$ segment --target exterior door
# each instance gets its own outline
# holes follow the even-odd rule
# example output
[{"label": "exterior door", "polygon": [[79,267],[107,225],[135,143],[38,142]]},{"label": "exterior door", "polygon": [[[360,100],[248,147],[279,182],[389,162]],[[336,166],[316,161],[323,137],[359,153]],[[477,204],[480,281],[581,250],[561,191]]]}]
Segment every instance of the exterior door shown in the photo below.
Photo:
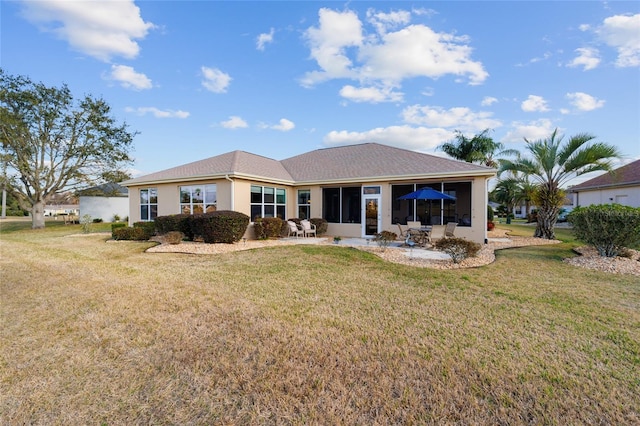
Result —
[{"label": "exterior door", "polygon": [[363,197],[363,206],[362,210],[363,214],[363,221],[362,219],[363,226],[362,231],[363,237],[373,236],[381,231],[381,214],[380,210],[381,200],[381,195],[369,195],[365,194]]}]

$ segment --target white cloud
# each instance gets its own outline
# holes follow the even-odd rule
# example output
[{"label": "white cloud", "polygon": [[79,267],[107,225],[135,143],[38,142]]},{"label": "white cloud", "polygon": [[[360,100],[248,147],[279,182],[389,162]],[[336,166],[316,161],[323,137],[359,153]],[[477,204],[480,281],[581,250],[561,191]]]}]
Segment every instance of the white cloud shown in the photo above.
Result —
[{"label": "white cloud", "polygon": [[366,142],[376,142],[412,150],[425,152],[434,149],[439,145],[450,140],[455,136],[454,132],[439,128],[415,127],[405,125],[376,128],[363,132],[333,131],[329,132],[324,138],[324,144],[328,146],[337,146],[348,145]]},{"label": "white cloud", "polygon": [[427,26],[421,25],[407,25],[395,31],[386,32],[392,27],[405,25],[409,21],[408,12],[395,12],[391,14],[380,14],[369,10],[368,15],[380,33],[376,35],[365,36],[362,23],[356,14],[352,11],[339,12],[324,8],[319,10],[319,23],[317,27],[310,27],[305,34],[311,50],[311,58],[317,62],[319,70],[306,73],[301,81],[302,85],[307,87],[332,79],[353,79],[366,86],[387,87],[399,87],[402,80],[417,77],[428,77],[434,79],[450,74],[460,77],[467,77],[470,84],[481,84],[488,76],[481,63],[470,59],[472,50],[468,45],[468,37],[445,33],[437,33]]},{"label": "white cloud", "polygon": [[269,33],[262,33],[257,37],[256,44],[256,48],[259,50],[264,51],[266,43],[272,43],[275,31],[274,28],[271,28]]},{"label": "white cloud", "polygon": [[607,45],[616,49],[618,53],[618,57],[616,62],[616,66],[621,67],[636,67],[640,66],[640,30],[640,13],[633,15],[617,15],[606,18],[596,32]]},{"label": "white cloud", "polygon": [[119,82],[122,87],[129,88],[136,90],[141,90],[153,88],[152,82],[145,74],[136,72],[133,67],[121,65],[112,65],[110,74],[106,78]]},{"label": "white cloud", "polygon": [[216,68],[211,68],[203,66],[202,65],[201,70],[204,79],[201,84],[208,90],[215,93],[225,93],[232,79],[229,75]]},{"label": "white cloud", "polygon": [[172,110],[161,110],[155,107],[140,107],[136,108],[130,107],[126,107],[125,111],[130,113],[134,113],[141,116],[145,115],[150,114],[157,118],[175,118],[184,119],[189,117],[190,113],[185,111],[179,110],[176,111]]},{"label": "white cloud", "polygon": [[568,65],[570,67],[575,67],[582,66],[584,71],[595,69],[599,65],[601,61],[598,49],[587,47],[585,48],[579,48],[574,51],[578,53],[578,56],[571,61]]},{"label": "white cloud", "polygon": [[409,23],[411,19],[411,13],[407,11],[397,11],[388,13],[378,12],[373,9],[369,9],[366,14],[368,20],[376,29],[378,33],[382,34],[386,33],[389,29],[396,28],[402,25],[405,25]]},{"label": "white cloud", "polygon": [[573,93],[567,93],[566,97],[574,107],[580,111],[591,111],[600,108],[604,106],[605,102],[604,100],[600,100],[588,94],[581,92],[575,92]]},{"label": "white cloud", "polygon": [[106,62],[115,56],[131,59],[138,56],[140,48],[136,41],[145,38],[149,30],[154,28],[153,24],[142,19],[139,8],[131,0],[113,1],[81,1],[50,0],[46,1],[27,1],[22,3],[24,7],[23,14],[27,20],[39,26],[41,30],[53,33],[61,39],[67,41],[72,48],[93,57]]},{"label": "white cloud", "polygon": [[547,101],[543,97],[534,95],[529,95],[528,100],[523,101],[521,105],[521,109],[526,112],[545,112],[550,110],[547,105]]},{"label": "white cloud", "polygon": [[527,123],[517,122],[513,122],[511,125],[512,130],[508,131],[504,138],[501,141],[505,143],[514,142],[524,142],[524,137],[531,141],[548,138],[557,126],[554,126],[551,120],[545,119],[539,120]]},{"label": "white cloud", "polygon": [[230,116],[229,119],[220,123],[223,127],[228,129],[247,128],[248,126],[247,122],[240,117],[238,116]]},{"label": "white cloud", "polygon": [[354,102],[368,102],[372,103],[389,102],[400,102],[403,98],[403,93],[394,91],[389,87],[378,88],[374,87],[365,87],[357,88],[350,85],[345,85],[340,91],[340,95],[345,98]]},{"label": "white cloud", "polygon": [[291,121],[287,119],[283,118],[282,118],[277,125],[268,126],[268,128],[275,130],[283,131],[284,132],[289,131],[295,128],[295,124]]},{"label": "white cloud", "polygon": [[494,97],[488,96],[487,96],[483,98],[481,102],[481,106],[490,106],[498,102],[498,99]]},{"label": "white cloud", "polygon": [[494,129],[502,126],[502,121],[492,118],[493,113],[489,112],[475,112],[465,107],[455,107],[447,110],[440,107],[413,105],[406,108],[402,111],[403,121],[409,124],[422,125],[447,128],[456,130],[469,131],[480,131],[489,128]]}]

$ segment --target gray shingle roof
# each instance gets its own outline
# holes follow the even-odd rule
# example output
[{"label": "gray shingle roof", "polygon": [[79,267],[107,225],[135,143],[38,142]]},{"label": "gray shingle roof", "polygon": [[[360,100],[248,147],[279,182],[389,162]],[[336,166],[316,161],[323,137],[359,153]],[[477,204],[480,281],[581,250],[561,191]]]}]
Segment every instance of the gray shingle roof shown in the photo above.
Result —
[{"label": "gray shingle roof", "polygon": [[640,160],[637,160],[610,172],[608,172],[569,188],[570,192],[576,192],[580,190],[594,189],[617,186],[640,185]]},{"label": "gray shingle roof", "polygon": [[494,170],[486,167],[464,162],[375,143],[360,144],[323,149],[313,151],[283,160],[283,164],[296,182],[305,181],[330,181],[375,178],[400,178],[405,176],[426,175],[479,174],[491,174]]},{"label": "gray shingle roof", "polygon": [[494,169],[469,163],[375,143],[362,144],[320,149],[279,161],[242,151],[235,151],[146,175],[121,183],[127,186],[141,184],[227,176],[234,177],[240,176],[293,183],[347,181],[352,180],[397,179],[420,176],[493,175]]}]

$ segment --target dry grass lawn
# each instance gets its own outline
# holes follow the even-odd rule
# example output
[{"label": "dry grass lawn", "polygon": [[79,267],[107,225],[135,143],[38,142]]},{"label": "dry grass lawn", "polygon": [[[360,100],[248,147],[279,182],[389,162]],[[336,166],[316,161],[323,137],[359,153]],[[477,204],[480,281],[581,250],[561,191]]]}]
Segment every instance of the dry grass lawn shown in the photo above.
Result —
[{"label": "dry grass lawn", "polygon": [[34,231],[3,232],[0,236],[0,424],[70,425],[75,424],[474,424],[638,424],[640,408],[640,284],[637,276],[609,275],[564,264],[561,259],[570,255],[569,243],[499,251],[496,263],[476,269],[440,271],[387,263],[369,253],[340,246],[287,246],[217,255],[152,254],[143,252],[152,243],[108,242],[104,234],[72,235],[81,231],[78,225]]}]

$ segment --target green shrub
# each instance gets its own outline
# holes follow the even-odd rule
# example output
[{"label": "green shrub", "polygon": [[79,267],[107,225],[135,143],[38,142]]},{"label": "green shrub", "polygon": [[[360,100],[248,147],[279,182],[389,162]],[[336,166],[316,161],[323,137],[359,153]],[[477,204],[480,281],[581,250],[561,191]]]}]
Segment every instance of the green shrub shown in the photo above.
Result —
[{"label": "green shrub", "polygon": [[395,241],[397,238],[397,234],[393,232],[384,230],[380,233],[375,234],[373,239],[383,251],[389,246],[391,242]]},{"label": "green shrub", "polygon": [[615,257],[626,248],[632,248],[640,244],[640,208],[636,208],[614,204],[609,205],[593,205],[586,207],[579,207],[575,209],[567,216],[567,220],[573,227],[573,232],[577,239],[595,247],[600,256]]},{"label": "green shrub", "polygon": [[189,240],[193,240],[193,236],[191,233],[191,227],[190,222],[191,218],[191,214],[173,214],[175,215],[159,216],[154,219],[157,234],[162,235],[172,231],[178,231],[183,233]]},{"label": "green shrub", "polygon": [[250,217],[240,212],[219,210],[214,212],[197,215],[193,215],[190,220],[192,235],[201,237],[205,243],[233,243],[239,241],[243,236],[248,226]]},{"label": "green shrub", "polygon": [[86,215],[83,215],[80,221],[83,233],[90,233],[91,231],[92,225],[91,227],[92,221],[92,217],[88,214],[84,214]]},{"label": "green shrub", "polygon": [[270,217],[268,218],[260,218],[254,222],[254,231],[257,239],[261,239],[276,238],[280,237],[283,231],[285,225],[285,221],[280,218],[276,217]]},{"label": "green shrub", "polygon": [[94,223],[102,223],[103,221],[103,219],[101,218],[95,218],[91,221]]},{"label": "green shrub", "polygon": [[116,239],[115,238],[114,230],[121,228],[128,226],[124,223],[113,223],[111,224],[111,228],[112,238]]},{"label": "green shrub", "polygon": [[155,222],[151,221],[138,221],[140,222],[135,222],[133,225],[134,228],[138,228],[142,229],[147,240],[151,238],[155,233]]},{"label": "green shrub", "polygon": [[317,236],[322,235],[326,233],[328,228],[328,223],[325,219],[321,218],[312,218],[308,220],[312,223],[312,224],[316,226],[316,234]]},{"label": "green shrub", "polygon": [[494,220],[494,212],[493,208],[489,205],[487,205],[487,219],[489,222],[493,222]]},{"label": "green shrub", "polygon": [[148,237],[146,237],[144,229],[140,227],[121,227],[112,231],[112,235],[114,240],[132,240],[141,241],[148,240]]},{"label": "green shrub", "polygon": [[461,238],[443,238],[436,241],[435,246],[438,249],[450,255],[454,263],[459,263],[467,258],[476,256],[481,248],[480,244]]}]

